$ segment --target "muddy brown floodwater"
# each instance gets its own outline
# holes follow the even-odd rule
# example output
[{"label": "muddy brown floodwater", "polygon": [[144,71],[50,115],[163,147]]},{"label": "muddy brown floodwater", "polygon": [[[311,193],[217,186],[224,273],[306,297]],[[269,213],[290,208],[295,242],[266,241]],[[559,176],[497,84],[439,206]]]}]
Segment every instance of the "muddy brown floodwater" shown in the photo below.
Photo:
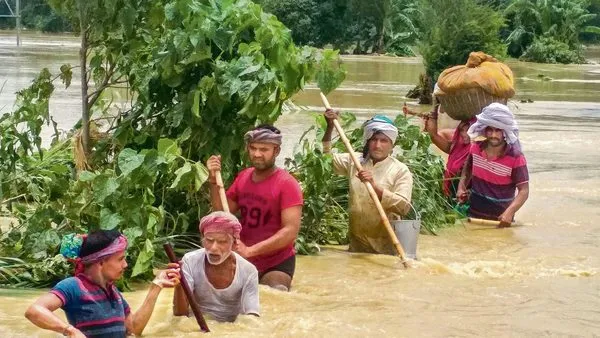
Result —
[{"label": "muddy brown floodwater", "polygon": [[[530,168],[530,198],[516,218],[529,226],[502,230],[482,230],[460,227],[442,231],[439,236],[419,236],[419,261],[412,269],[404,270],[395,257],[346,253],[344,247],[325,248],[318,256],[299,257],[292,293],[282,293],[261,287],[261,318],[241,317],[231,325],[208,321],[215,336],[374,337],[426,336],[431,337],[466,336],[507,337],[570,336],[600,336],[600,138],[600,49],[588,49],[588,58],[597,63],[582,65],[547,65],[507,61],[515,73],[517,95],[511,103],[521,128],[521,142]],[[346,111],[356,112],[361,121],[377,111],[392,117],[399,113],[403,102],[415,103],[403,97],[423,69],[420,58],[344,57],[349,72],[347,81],[329,97],[332,104]],[[0,113],[10,111],[16,90],[26,86],[42,66],[55,71],[63,63],[77,63],[77,39],[67,36],[25,35],[22,49],[16,49],[13,35],[0,32],[0,87],[5,84],[0,96]],[[53,337],[57,336],[36,328],[22,317],[26,307],[46,290],[0,290],[0,337]],[[171,292],[165,289],[145,333],[146,337],[190,337],[199,335],[194,319],[172,317]],[[307,110],[283,115],[277,124],[285,133],[285,155],[290,154],[303,130],[312,124],[314,112],[321,111],[317,88],[310,86],[293,100]],[[78,85],[75,81],[69,90],[58,89],[51,103],[52,113],[62,128],[67,129],[79,118]],[[135,310],[146,294],[143,287],[138,291],[126,292],[125,296]],[[532,99],[534,103],[520,103],[521,99]],[[447,127],[453,122],[445,119]]]}]

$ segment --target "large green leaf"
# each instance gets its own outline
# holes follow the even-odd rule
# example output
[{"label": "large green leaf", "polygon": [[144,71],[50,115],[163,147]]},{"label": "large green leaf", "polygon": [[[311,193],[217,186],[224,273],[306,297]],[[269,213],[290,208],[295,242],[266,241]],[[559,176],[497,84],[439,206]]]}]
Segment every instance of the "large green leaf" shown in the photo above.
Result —
[{"label": "large green leaf", "polygon": [[97,174],[88,171],[84,171],[79,174],[79,180],[84,182],[93,181],[97,175]]},{"label": "large green leaf", "polygon": [[136,239],[143,235],[143,230],[139,227],[131,227],[124,230],[123,229],[123,233],[127,238],[129,243],[134,243]]},{"label": "large green leaf", "polygon": [[325,49],[322,52],[317,73],[317,84],[321,91],[326,95],[338,87],[342,83],[346,76],[346,72],[339,59],[338,50]]},{"label": "large green leaf", "polygon": [[155,252],[152,242],[147,238],[142,249],[139,253],[132,273],[132,277],[134,277],[150,270]]},{"label": "large green leaf", "polygon": [[165,138],[161,138],[158,142],[158,150],[159,154],[164,156],[166,158],[171,158],[179,156],[181,156],[181,149],[178,145],[176,141],[171,139]]},{"label": "large green leaf", "polygon": [[100,218],[100,229],[105,230],[111,230],[117,228],[123,220],[123,218],[119,215],[106,208],[101,209]]},{"label": "large green leaf", "polygon": [[205,183],[208,178],[208,170],[203,164],[199,163],[195,163],[193,167],[194,169],[194,190],[197,191],[199,190],[201,186]]},{"label": "large green leaf", "polygon": [[112,195],[116,192],[119,187],[119,183],[115,177],[99,176],[94,181],[93,185],[94,193],[94,197],[100,202],[104,201],[108,197]]},{"label": "large green leaf", "polygon": [[171,186],[170,185],[170,189],[180,189],[184,188],[188,186],[192,178],[192,165],[188,162],[187,161],[184,165],[175,172],[176,176],[176,177]]},{"label": "large green leaf", "polygon": [[118,157],[118,164],[120,169],[123,176],[127,176],[133,171],[141,166],[144,162],[145,157],[143,154],[139,154],[133,149],[126,148],[121,151]]}]

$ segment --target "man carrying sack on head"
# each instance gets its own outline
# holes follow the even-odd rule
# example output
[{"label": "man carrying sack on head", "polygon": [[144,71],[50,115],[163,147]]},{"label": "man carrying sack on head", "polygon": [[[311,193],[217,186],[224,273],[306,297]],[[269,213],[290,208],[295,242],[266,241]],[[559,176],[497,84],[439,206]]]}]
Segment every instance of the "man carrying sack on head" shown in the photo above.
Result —
[{"label": "man carrying sack on head", "polygon": [[[457,198],[463,202],[469,200],[470,204],[468,214],[472,217],[500,221],[502,227],[509,226],[513,222],[515,213],[519,210],[528,198],[529,190],[529,178],[526,160],[521,151],[518,136],[518,127],[513,114],[506,105],[499,103],[492,103],[483,109],[477,117],[477,121],[469,128],[468,133],[472,140],[485,136],[485,141],[475,143],[471,145],[468,159],[464,166],[457,192]],[[467,189],[469,181],[471,185],[470,197]]]},{"label": "man carrying sack on head", "polygon": [[[295,251],[294,244],[299,231],[302,213],[303,197],[299,184],[293,176],[283,169],[276,167],[275,160],[281,151],[282,135],[278,129],[269,125],[262,125],[244,134],[249,158],[252,163],[252,167],[242,170],[237,176],[226,194],[229,208],[232,213],[239,213],[242,227],[240,238],[235,245],[235,251],[255,265],[259,273],[259,282],[280,290],[289,291],[295,270]],[[211,156],[207,162],[211,187],[211,203],[214,210],[223,210],[219,197],[219,188],[216,183],[216,172],[221,169],[220,156]]]},{"label": "man carrying sack on head", "polygon": [[[336,174],[350,177],[350,218],[349,235],[350,241],[349,250],[353,252],[378,253],[396,255],[396,250],[384,226],[374,203],[369,194],[364,182],[369,182],[373,187],[390,221],[398,220],[410,211],[410,205],[413,181],[412,176],[407,166],[391,156],[394,145],[398,135],[398,131],[391,120],[385,116],[377,115],[364,124],[364,146],[363,153],[357,156],[364,167],[362,171],[357,171],[348,153],[342,154],[333,153],[333,167]],[[337,119],[338,113],[328,109],[324,114],[327,122],[327,128],[322,140],[324,153],[331,153],[331,139],[334,126],[333,120]]]}]

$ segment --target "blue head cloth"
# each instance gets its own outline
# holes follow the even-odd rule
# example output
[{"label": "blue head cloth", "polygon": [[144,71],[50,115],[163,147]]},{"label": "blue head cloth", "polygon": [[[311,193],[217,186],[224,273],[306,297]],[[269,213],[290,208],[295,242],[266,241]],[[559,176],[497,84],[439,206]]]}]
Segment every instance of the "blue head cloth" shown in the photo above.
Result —
[{"label": "blue head cloth", "polygon": [[62,239],[60,249],[60,254],[64,256],[65,258],[70,259],[75,259],[79,257],[80,252],[84,239],[83,235],[75,234],[66,234]]}]

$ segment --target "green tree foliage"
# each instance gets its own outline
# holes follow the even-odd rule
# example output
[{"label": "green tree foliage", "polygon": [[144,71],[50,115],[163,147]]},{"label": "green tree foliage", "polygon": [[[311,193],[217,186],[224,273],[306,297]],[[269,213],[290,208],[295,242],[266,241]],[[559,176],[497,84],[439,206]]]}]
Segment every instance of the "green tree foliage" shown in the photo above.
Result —
[{"label": "green tree foliage", "polygon": [[[598,15],[588,11],[589,1],[581,0],[516,0],[505,9],[505,14],[509,20],[510,32],[506,40],[508,44],[508,50],[511,56],[518,57],[524,54],[535,41],[534,51],[529,52],[529,60],[534,53],[538,62],[557,62],[555,56],[559,54],[565,55],[564,48],[565,44],[578,55],[574,57],[560,57],[561,60],[572,62],[582,62],[580,37],[583,33],[594,34],[600,34],[600,27],[587,24]],[[548,59],[537,59],[548,54]],[[559,48],[555,51],[548,50],[551,48]]]},{"label": "green tree foliage", "polygon": [[[591,0],[589,5],[587,8],[588,12],[597,15],[586,23],[591,26],[600,27],[600,0]],[[596,43],[600,42],[600,34],[583,32],[580,36],[582,41],[588,43]]]},{"label": "green tree foliage", "polygon": [[410,47],[416,40],[418,33],[414,21],[417,16],[415,1],[401,0],[379,0],[368,2],[357,0],[328,0],[324,1],[308,0],[263,0],[258,2],[268,11],[276,15],[285,25],[291,29],[295,41],[300,44],[305,44],[320,47],[330,44],[345,51],[356,54],[375,52],[402,55],[414,55]]},{"label": "green tree foliage", "polygon": [[[72,0],[52,4],[82,32],[88,44],[85,79],[96,84],[83,98],[89,104],[92,122],[109,121],[96,136],[98,142],[92,143],[88,170],[73,174],[69,168],[73,166],[72,145],[66,140],[47,150],[39,150],[39,124],[50,121],[47,102],[53,88],[51,75],[46,69],[29,89],[25,90],[15,113],[6,115],[0,123],[1,142],[0,155],[7,170],[3,172],[2,199],[18,222],[1,236],[0,255],[20,260],[0,260],[0,284],[45,285],[63,276],[68,269],[65,261],[56,256],[60,237],[68,232],[86,232],[93,229],[119,229],[126,234],[130,242],[128,258],[133,268],[127,277],[147,277],[152,271],[153,264],[165,256],[155,246],[168,240],[176,241],[178,248],[194,246],[197,230],[197,220],[209,211],[207,190],[202,187],[208,175],[202,163],[212,154],[221,154],[225,163],[224,178],[228,181],[243,166],[244,133],[258,123],[273,123],[280,114],[282,103],[300,90],[317,72],[339,76],[325,68],[336,67],[336,54],[328,50],[322,55],[314,49],[297,47],[292,41],[290,31],[273,16],[263,12],[259,6],[247,0],[216,1],[212,0],[138,1],[90,1]],[[115,113],[110,86],[126,81],[136,101],[126,110]],[[70,84],[71,66],[63,66],[58,77]],[[13,126],[32,124],[25,133]],[[44,266],[45,262],[54,269],[40,273]],[[59,262],[64,268],[55,268]]]},{"label": "green tree foliage", "polygon": [[419,45],[420,51],[423,57],[427,75],[435,81],[441,72],[447,67],[465,63],[470,52],[479,51],[498,57],[503,57],[505,53],[505,47],[500,40],[499,31],[503,24],[503,16],[491,7],[479,4],[476,0],[457,0],[453,1],[441,0],[421,0],[420,4],[422,37]]},{"label": "green tree foliage", "polygon": [[[46,0],[21,0],[21,20],[23,27],[46,32],[60,32],[71,31],[72,29],[68,21],[49,6]],[[14,28],[16,23],[15,19],[11,18],[0,18],[0,28]],[[0,5],[0,14],[10,14],[4,3],[4,0]],[[9,1],[14,8],[14,1]]]},{"label": "green tree foliage", "polygon": [[348,7],[348,0],[327,0],[323,1],[309,0],[258,0],[257,2],[268,12],[273,14],[292,31],[292,35],[295,42],[302,45],[307,45],[320,47],[328,44],[339,45],[344,41],[345,27],[344,21]]},{"label": "green tree foliage", "polygon": [[555,38],[548,36],[544,36],[540,37],[536,37],[532,44],[527,48],[521,57],[524,61],[544,63],[561,63],[565,64],[574,63],[581,63],[586,62],[579,50],[571,49],[568,44],[557,40]]},{"label": "green tree foliage", "polygon": [[[372,1],[350,0],[351,22],[355,22],[354,29],[355,38],[360,42],[365,50],[380,53],[391,53],[399,55],[415,55],[409,47],[416,41],[418,34],[415,21],[418,17],[417,5],[415,1],[402,0],[378,0]],[[360,34],[361,31],[368,32],[368,36]]]}]

